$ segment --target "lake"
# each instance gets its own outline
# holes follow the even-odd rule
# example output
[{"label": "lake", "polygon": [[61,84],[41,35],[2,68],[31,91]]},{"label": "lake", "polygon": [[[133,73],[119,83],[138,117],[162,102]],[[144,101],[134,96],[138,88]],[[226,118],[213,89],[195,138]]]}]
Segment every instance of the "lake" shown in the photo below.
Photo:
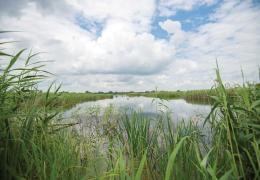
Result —
[{"label": "lake", "polygon": [[[207,124],[206,127],[202,126],[206,117],[209,114],[211,107],[210,105],[200,104],[195,104],[189,103],[182,99],[163,100],[156,98],[138,96],[140,97],[115,96],[111,99],[106,99],[89,102],[80,103],[69,110],[65,111],[62,115],[62,119],[67,122],[79,123],[72,128],[75,132],[80,134],[86,137],[93,137],[96,141],[95,136],[96,138],[98,134],[102,134],[106,123],[111,120],[115,122],[114,120],[116,119],[120,121],[120,116],[118,116],[119,112],[125,112],[131,115],[132,110],[138,111],[143,114],[147,117],[153,122],[155,122],[151,124],[156,124],[158,121],[157,115],[163,112],[164,116],[166,111],[171,118],[171,121],[176,125],[181,122],[185,122],[192,121],[196,123],[200,129],[201,132],[205,135],[204,140],[209,144],[211,140],[211,134],[210,129]],[[107,118],[106,113],[110,114]]]},{"label": "lake", "polygon": [[187,121],[188,120],[196,120],[200,121],[204,120],[210,111],[210,105],[205,105],[189,103],[182,99],[162,100],[157,98],[145,97],[137,97],[119,96],[115,96],[111,99],[106,99],[89,102],[80,103],[69,110],[65,111],[62,118],[68,119],[76,117],[80,119],[89,118],[89,114],[103,114],[103,110],[111,106],[115,108],[119,111],[126,111],[130,109],[140,111],[147,116],[151,117],[161,112],[168,112],[172,118],[173,121],[178,122],[183,120]]}]

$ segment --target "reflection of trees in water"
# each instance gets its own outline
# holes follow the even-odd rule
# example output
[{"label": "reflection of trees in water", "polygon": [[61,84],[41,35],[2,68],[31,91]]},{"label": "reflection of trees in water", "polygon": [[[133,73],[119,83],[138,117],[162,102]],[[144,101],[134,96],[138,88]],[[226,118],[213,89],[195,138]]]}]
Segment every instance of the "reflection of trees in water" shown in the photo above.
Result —
[{"label": "reflection of trees in water", "polygon": [[211,103],[210,104],[210,99],[211,98],[207,97],[203,96],[205,97],[186,97],[185,100],[187,103],[195,104],[200,105],[210,105]]}]

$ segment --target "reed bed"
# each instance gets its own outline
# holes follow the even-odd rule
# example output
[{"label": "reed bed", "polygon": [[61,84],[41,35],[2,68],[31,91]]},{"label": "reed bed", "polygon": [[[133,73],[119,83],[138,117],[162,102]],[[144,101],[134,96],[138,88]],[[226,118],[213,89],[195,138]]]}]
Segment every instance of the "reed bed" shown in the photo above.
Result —
[{"label": "reed bed", "polygon": [[[32,62],[35,54],[29,54],[25,60],[20,59],[26,53],[24,49],[13,55],[6,54],[1,46],[0,58],[7,60],[8,64],[1,70],[0,81],[0,179],[7,179],[146,179],[222,179],[260,179],[260,151],[259,147],[260,139],[260,89],[258,85],[245,82],[240,86],[236,87],[231,95],[222,81],[218,67],[216,70],[216,80],[211,97],[212,109],[209,115],[205,120],[204,127],[199,126],[196,122],[191,121],[175,124],[168,113],[158,112],[157,116],[152,118],[145,116],[140,111],[119,112],[110,107],[102,115],[101,120],[91,133],[82,135],[75,127],[79,125],[77,119],[71,123],[57,120],[58,111],[54,108],[60,103],[59,87],[55,88],[51,85],[47,92],[43,93],[37,89],[37,84],[45,78],[48,74],[39,63]],[[210,143],[205,140],[207,134],[203,134],[203,128],[211,128],[211,139]],[[18,61],[25,62],[22,67],[15,66]],[[39,96],[43,97],[39,107]]]},{"label": "reed bed", "polygon": [[[56,105],[54,106],[58,109],[68,109],[76,105],[77,104],[90,101],[93,101],[105,99],[109,99],[113,98],[113,94],[108,94],[110,93],[105,94],[95,93],[84,93],[66,92],[60,92],[56,94],[50,93],[49,97],[50,96],[54,97],[57,96],[55,103]],[[39,93],[37,100],[38,106],[42,106],[44,104],[46,93]]]},{"label": "reed bed", "polygon": [[[179,91],[181,90],[173,91],[155,91],[135,92],[130,92],[122,93],[120,94],[134,97],[142,96],[147,97],[151,97],[163,99],[167,100],[174,99],[184,99],[188,102],[195,104],[211,104],[213,103],[211,97],[212,96],[216,96],[216,91],[212,89],[204,89],[200,90],[193,90]],[[235,93],[237,88],[239,89],[239,87],[227,87],[229,88],[226,88],[227,93],[231,96],[235,96],[234,91]]]}]

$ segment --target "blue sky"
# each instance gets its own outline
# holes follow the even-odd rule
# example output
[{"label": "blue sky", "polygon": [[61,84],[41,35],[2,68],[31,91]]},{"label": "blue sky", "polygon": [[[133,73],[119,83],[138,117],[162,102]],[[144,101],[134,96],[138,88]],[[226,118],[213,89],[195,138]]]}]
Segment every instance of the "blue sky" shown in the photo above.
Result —
[{"label": "blue sky", "polygon": [[159,38],[167,38],[169,37],[166,31],[165,31],[159,26],[159,22],[169,19],[182,22],[182,27],[184,31],[196,31],[196,30],[199,26],[204,24],[210,21],[209,18],[210,14],[212,14],[221,3],[221,1],[219,1],[212,5],[204,5],[198,6],[189,11],[185,10],[181,10],[177,11],[175,15],[164,17],[166,16],[160,16],[158,12],[154,19],[153,23],[152,34]]},{"label": "blue sky", "polygon": [[75,0],[59,0],[55,1],[37,0],[12,0],[8,1],[0,0],[0,27],[6,30],[19,30],[23,33],[14,33],[2,36],[2,40],[17,40],[21,43],[10,45],[10,52],[24,47],[31,48],[36,52],[41,51],[48,52],[38,58],[55,60],[47,65],[47,69],[56,75],[41,85],[44,89],[51,80],[63,83],[62,90],[75,91],[132,91],[153,90],[157,87],[162,90],[195,89],[210,88],[214,83],[214,71],[216,59],[218,60],[224,80],[234,85],[241,82],[241,66],[244,71],[247,79],[251,81],[259,81],[258,74],[260,43],[260,24],[258,20],[260,16],[260,0],[195,0],[191,1],[183,0]]}]

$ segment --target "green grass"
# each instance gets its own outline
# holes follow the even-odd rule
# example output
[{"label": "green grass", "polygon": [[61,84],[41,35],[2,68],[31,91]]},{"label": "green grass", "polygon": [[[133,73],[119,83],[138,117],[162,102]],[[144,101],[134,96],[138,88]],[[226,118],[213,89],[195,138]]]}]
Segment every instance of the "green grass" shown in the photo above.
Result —
[{"label": "green grass", "polygon": [[[77,104],[90,101],[93,101],[105,99],[109,99],[113,98],[113,94],[108,94],[110,93],[105,94],[95,93],[83,93],[65,92],[61,92],[56,95],[57,94],[50,93],[50,96],[54,96],[52,97],[58,96],[55,101],[55,103],[54,108],[63,109],[67,109],[72,107],[76,105]],[[42,106],[44,103],[45,93],[39,93],[38,99],[37,100],[38,106]]]},{"label": "green grass", "polygon": [[[175,124],[169,114],[160,112],[155,118],[144,116],[142,112],[130,111],[130,115],[126,112],[118,112],[111,105],[101,116],[101,121],[94,127],[89,127],[93,130],[83,136],[74,126],[83,126],[77,122],[65,123],[56,119],[60,106],[68,108],[82,101],[109,98],[109,94],[103,96],[84,93],[59,93],[59,87],[55,88],[51,84],[48,91],[43,93],[37,89],[37,84],[50,74],[32,63],[34,55],[30,54],[24,61],[20,58],[27,52],[23,50],[11,56],[4,51],[1,43],[0,57],[8,62],[0,73],[0,179],[143,179],[222,179],[259,179],[260,169],[260,89],[259,85],[246,82],[230,90],[223,84],[218,67],[216,71],[216,83],[208,96],[211,96],[212,109],[208,117],[205,121],[206,126],[202,127],[192,121]],[[206,142],[203,128],[211,128],[211,143]],[[187,97],[191,96],[198,97],[204,91],[181,92]],[[158,93],[161,97],[167,94],[171,97],[182,97],[169,93]],[[17,68],[16,64],[18,60],[24,62],[24,66]],[[157,94],[148,94],[158,97]]]},{"label": "green grass", "polygon": [[124,95],[131,96],[129,97],[139,96],[150,97],[164,99],[168,100],[173,99],[184,99],[188,102],[195,104],[209,104],[211,103],[210,98],[211,94],[212,96],[214,92],[213,91],[209,89],[204,89],[206,90],[198,90],[180,91],[158,91],[140,92],[131,92],[121,93]]},{"label": "green grass", "polygon": [[[120,94],[134,97],[142,96],[147,97],[151,97],[169,100],[170,99],[184,99],[188,102],[195,104],[211,104],[211,102],[212,102],[210,97],[216,95],[216,91],[215,91],[212,89],[203,89],[199,90],[195,90],[179,91],[181,90],[175,91],[155,91],[135,92],[130,92],[122,93]],[[234,96],[234,91],[236,91],[237,87],[231,88],[230,87],[226,89],[227,93],[231,96]]]}]

